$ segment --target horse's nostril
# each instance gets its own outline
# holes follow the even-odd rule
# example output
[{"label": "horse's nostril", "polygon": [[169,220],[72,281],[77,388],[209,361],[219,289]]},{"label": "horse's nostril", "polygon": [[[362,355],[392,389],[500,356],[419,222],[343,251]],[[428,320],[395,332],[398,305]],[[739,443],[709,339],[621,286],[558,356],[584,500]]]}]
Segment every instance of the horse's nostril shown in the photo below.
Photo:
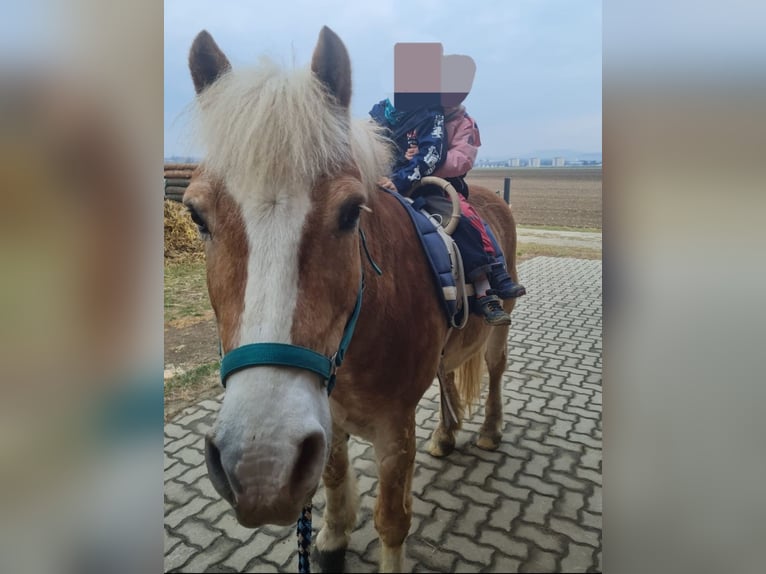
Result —
[{"label": "horse's nostril", "polygon": [[209,477],[214,487],[219,494],[233,506],[236,506],[236,498],[227,474],[222,464],[220,451],[214,442],[212,435],[208,434],[205,438],[205,458]]},{"label": "horse's nostril", "polygon": [[291,492],[295,497],[308,495],[317,486],[324,460],[324,452],[325,440],[322,432],[314,432],[304,439],[299,446],[295,464],[292,472],[290,484]]}]

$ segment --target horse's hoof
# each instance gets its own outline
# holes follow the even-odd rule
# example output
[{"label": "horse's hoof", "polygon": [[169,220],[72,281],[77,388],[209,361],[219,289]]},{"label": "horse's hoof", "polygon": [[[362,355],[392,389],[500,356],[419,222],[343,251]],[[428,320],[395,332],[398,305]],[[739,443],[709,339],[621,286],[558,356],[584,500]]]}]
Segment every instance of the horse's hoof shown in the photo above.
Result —
[{"label": "horse's hoof", "polygon": [[454,441],[442,440],[437,441],[432,441],[429,446],[428,451],[431,455],[435,457],[440,458],[444,457],[448,455],[454,450],[455,446]]},{"label": "horse's hoof", "polygon": [[480,435],[475,445],[482,450],[491,451],[497,450],[501,442],[502,436],[500,433],[488,433],[484,434],[480,434]]},{"label": "horse's hoof", "polygon": [[335,550],[324,552],[317,550],[312,554],[312,557],[319,566],[320,571],[324,573],[342,573],[344,570],[346,548],[340,548]]}]

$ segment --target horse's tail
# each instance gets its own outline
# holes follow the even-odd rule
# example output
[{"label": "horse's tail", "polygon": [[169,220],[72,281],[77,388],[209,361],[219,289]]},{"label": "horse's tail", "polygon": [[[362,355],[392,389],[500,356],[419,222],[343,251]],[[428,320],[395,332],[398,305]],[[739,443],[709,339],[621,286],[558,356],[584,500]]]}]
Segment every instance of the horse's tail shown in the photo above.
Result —
[{"label": "horse's tail", "polygon": [[470,357],[459,367],[455,371],[455,381],[462,405],[468,409],[469,416],[471,414],[473,405],[479,401],[482,384],[483,367],[485,363],[484,358],[484,346],[479,351]]}]

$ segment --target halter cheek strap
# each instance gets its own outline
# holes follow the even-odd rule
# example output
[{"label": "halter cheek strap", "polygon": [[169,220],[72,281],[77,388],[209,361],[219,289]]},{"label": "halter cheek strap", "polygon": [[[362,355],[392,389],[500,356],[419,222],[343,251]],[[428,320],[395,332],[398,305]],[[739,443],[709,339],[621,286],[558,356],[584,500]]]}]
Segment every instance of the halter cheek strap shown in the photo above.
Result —
[{"label": "halter cheek strap", "polygon": [[[363,294],[365,286],[364,271],[363,267],[355,306],[346,324],[338,349],[331,358],[305,347],[281,343],[258,343],[245,345],[234,349],[225,355],[221,362],[221,380],[224,387],[228,378],[234,373],[247,368],[266,365],[298,368],[310,371],[320,376],[327,389],[328,397],[334,388],[337,368],[342,365],[346,351],[351,341],[361,309]],[[364,233],[361,229],[359,231],[364,252],[376,273],[381,276],[382,272],[373,260],[368,250]]]}]

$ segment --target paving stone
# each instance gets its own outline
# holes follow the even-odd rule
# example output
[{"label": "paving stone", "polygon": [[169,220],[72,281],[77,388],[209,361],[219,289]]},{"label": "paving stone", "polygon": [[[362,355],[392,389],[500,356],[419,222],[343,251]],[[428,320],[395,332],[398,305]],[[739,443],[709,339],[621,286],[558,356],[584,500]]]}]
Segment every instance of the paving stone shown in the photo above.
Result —
[{"label": "paving stone", "polygon": [[527,487],[536,492],[546,495],[556,497],[559,493],[560,487],[555,484],[546,482],[536,477],[527,475],[522,473],[517,478],[516,483],[521,486]]},{"label": "paving stone", "polygon": [[182,535],[192,543],[204,547],[210,546],[213,542],[221,536],[220,532],[212,530],[202,522],[192,518],[184,522],[175,532]]},{"label": "paving stone", "polygon": [[174,421],[178,425],[182,426],[186,426],[195,421],[199,419],[208,415],[209,414],[205,409],[194,408],[190,413],[183,417]]},{"label": "paving stone", "polygon": [[222,563],[238,572],[244,572],[248,563],[253,560],[253,558],[259,555],[254,549],[252,544],[241,545],[234,550]]},{"label": "paving stone", "polygon": [[550,469],[551,471],[562,472],[567,474],[571,474],[575,466],[578,462],[577,456],[572,452],[565,450],[560,450],[553,460]]},{"label": "paving stone", "polygon": [[496,528],[504,532],[509,532],[511,527],[511,522],[521,514],[522,503],[516,500],[507,499],[502,501],[499,507],[491,512],[489,523],[489,526]]},{"label": "paving stone", "polygon": [[220,516],[225,513],[230,513],[233,515],[233,510],[229,504],[224,499],[218,499],[208,506],[202,512],[197,515],[197,518],[211,524],[217,521]]},{"label": "paving stone", "polygon": [[591,435],[596,429],[596,421],[593,419],[582,417],[576,422],[572,430],[578,433],[582,434]]},{"label": "paving stone", "polygon": [[193,467],[178,476],[177,480],[178,480],[187,484],[190,485],[195,482],[201,477],[205,476],[207,473],[207,469],[205,465],[201,465],[199,466]]},{"label": "paving stone", "polygon": [[588,498],[588,509],[595,513],[602,513],[602,494],[601,487],[596,486],[598,487],[594,487],[594,491],[592,495]]},{"label": "paving stone", "polygon": [[459,549],[460,556],[467,560],[480,564],[483,566],[489,566],[491,562],[494,549],[490,547],[477,544],[473,539],[461,535],[453,534],[448,534],[445,545],[450,548]]},{"label": "paving stone", "polygon": [[169,533],[167,527],[164,531],[164,554],[166,555],[170,553],[177,543],[182,542],[181,538],[180,538]]},{"label": "paving stone", "polygon": [[465,484],[459,486],[458,494],[471,503],[493,507],[498,499],[498,494],[489,488],[483,487],[478,487],[473,485]]},{"label": "paving stone", "polygon": [[595,421],[600,419],[601,415],[600,410],[594,410],[588,409],[586,405],[583,405],[582,408],[574,404],[573,405],[574,401],[571,401],[566,410],[571,413],[576,415],[582,418],[586,418],[591,419]]},{"label": "paving stone", "polygon": [[465,503],[465,501],[445,490],[433,487],[423,495],[424,499],[434,502],[436,505],[451,511],[459,511]]},{"label": "paving stone", "polygon": [[567,440],[549,436],[544,439],[544,443],[554,448],[566,450],[573,452],[579,453],[584,449],[583,445]]},{"label": "paving stone", "polygon": [[553,553],[544,551],[533,547],[530,551],[529,557],[519,568],[519,572],[528,573],[554,572],[559,571],[556,565],[557,561],[557,556]]},{"label": "paving stone", "polygon": [[183,569],[188,572],[207,572],[211,571],[211,565],[224,561],[238,547],[237,542],[220,537],[211,547],[205,549],[205,551],[195,556],[193,560],[188,563]]},{"label": "paving stone", "polygon": [[189,471],[189,467],[180,462],[176,462],[176,463],[167,469],[164,474],[164,479],[167,483],[167,481],[172,481],[185,472]]},{"label": "paving stone", "polygon": [[524,523],[520,523],[515,529],[515,534],[522,538],[528,539],[537,546],[543,549],[560,554],[564,552],[565,545],[565,539],[559,534],[555,533],[548,529],[542,526]]},{"label": "paving stone", "polygon": [[585,497],[583,493],[564,490],[563,492],[563,496],[556,501],[556,513],[561,516],[574,520],[578,520],[578,514],[585,504]]},{"label": "paving stone", "polygon": [[441,543],[445,534],[445,530],[449,522],[450,518],[452,518],[452,513],[440,508],[436,508],[431,521],[423,526],[420,533],[423,539],[437,545]]},{"label": "paving stone", "polygon": [[192,500],[188,503],[178,508],[165,517],[165,524],[172,528],[176,528],[184,519],[195,515],[208,504],[210,504],[210,501],[201,497],[199,497]]},{"label": "paving stone", "polygon": [[602,528],[602,514],[594,514],[584,510],[581,514],[582,525],[591,528],[599,530],[603,529]]},{"label": "paving stone", "polygon": [[600,449],[596,449],[585,447],[582,455],[580,459],[580,464],[582,467],[589,468],[596,470],[600,470],[602,461],[602,452]]},{"label": "paving stone", "polygon": [[581,480],[574,478],[570,475],[553,471],[552,471],[547,474],[547,480],[559,484],[568,489],[573,490],[583,491],[588,488],[588,484]]},{"label": "paving stone", "polygon": [[556,517],[551,517],[549,524],[550,529],[567,536],[576,542],[581,544],[585,544],[596,548],[600,546],[598,534],[581,527],[573,521]]},{"label": "paving stone", "polygon": [[192,499],[200,495],[185,484],[171,480],[165,483],[164,488],[164,496],[170,501],[177,505],[184,505]]},{"label": "paving stone", "polygon": [[450,549],[435,546],[418,537],[412,536],[407,542],[407,555],[425,567],[425,571],[436,572],[455,572],[454,565],[458,559],[458,555]]},{"label": "paving stone", "polygon": [[554,418],[555,421],[563,420],[571,422],[575,422],[579,419],[576,415],[569,413],[563,411],[547,408],[544,409],[544,413]]},{"label": "paving stone", "polygon": [[170,571],[179,568],[185,564],[189,559],[197,553],[196,549],[182,542],[173,547],[173,548],[164,558],[164,571]]},{"label": "paving stone", "polygon": [[227,536],[240,542],[244,543],[250,539],[255,535],[256,531],[255,529],[243,527],[237,522],[236,518],[233,513],[224,513],[218,521],[213,525],[218,529],[224,532]]},{"label": "paving stone", "polygon": [[542,478],[545,471],[551,463],[550,457],[538,454],[534,454],[530,460],[526,464],[524,468],[524,473]]},{"label": "paving stone", "polygon": [[503,555],[508,555],[517,557],[524,560],[528,555],[528,549],[527,544],[515,538],[513,532],[504,532],[491,528],[483,528],[479,534],[478,542],[483,545],[495,547]]},{"label": "paving stone", "polygon": [[297,542],[292,536],[291,538],[278,540],[272,547],[270,551],[263,558],[268,561],[283,567],[285,571],[290,570],[296,571],[298,558],[297,553]]},{"label": "paving stone", "polygon": [[488,520],[492,508],[476,504],[469,504],[466,510],[455,518],[454,524],[452,531],[469,536],[475,536],[477,532],[481,531],[484,525]]},{"label": "paving stone", "polygon": [[164,434],[166,438],[166,442],[171,442],[174,440],[181,438],[186,435],[189,431],[181,426],[177,424],[173,423],[166,423],[164,427]]},{"label": "paving stone", "polygon": [[576,470],[576,474],[578,478],[600,485],[602,485],[602,476],[600,472],[589,469],[578,467]]},{"label": "paving stone", "polygon": [[531,523],[544,524],[548,516],[552,511],[554,503],[557,499],[550,497],[541,495],[533,492],[531,501],[525,509],[523,516],[523,520]]},{"label": "paving stone", "polygon": [[551,455],[555,453],[554,448],[548,445],[543,444],[543,443],[526,440],[520,440],[519,445],[523,448],[530,450],[535,453],[546,455]]},{"label": "paving stone", "polygon": [[185,447],[193,444],[201,438],[193,433],[189,432],[188,434],[174,441],[170,442],[166,444],[164,450],[167,455],[172,455],[181,449]]},{"label": "paving stone", "polygon": [[185,464],[191,466],[196,466],[204,464],[205,460],[203,452],[194,446],[190,447],[186,447],[176,452],[174,456]]},{"label": "paving stone", "polygon": [[561,563],[561,571],[566,572],[579,573],[586,572],[593,564],[593,548],[571,542],[568,545],[568,550]]},{"label": "paving stone", "polygon": [[473,469],[465,476],[464,481],[480,485],[484,485],[488,478],[492,473],[494,469],[494,465],[485,461],[477,462],[473,465]]}]

